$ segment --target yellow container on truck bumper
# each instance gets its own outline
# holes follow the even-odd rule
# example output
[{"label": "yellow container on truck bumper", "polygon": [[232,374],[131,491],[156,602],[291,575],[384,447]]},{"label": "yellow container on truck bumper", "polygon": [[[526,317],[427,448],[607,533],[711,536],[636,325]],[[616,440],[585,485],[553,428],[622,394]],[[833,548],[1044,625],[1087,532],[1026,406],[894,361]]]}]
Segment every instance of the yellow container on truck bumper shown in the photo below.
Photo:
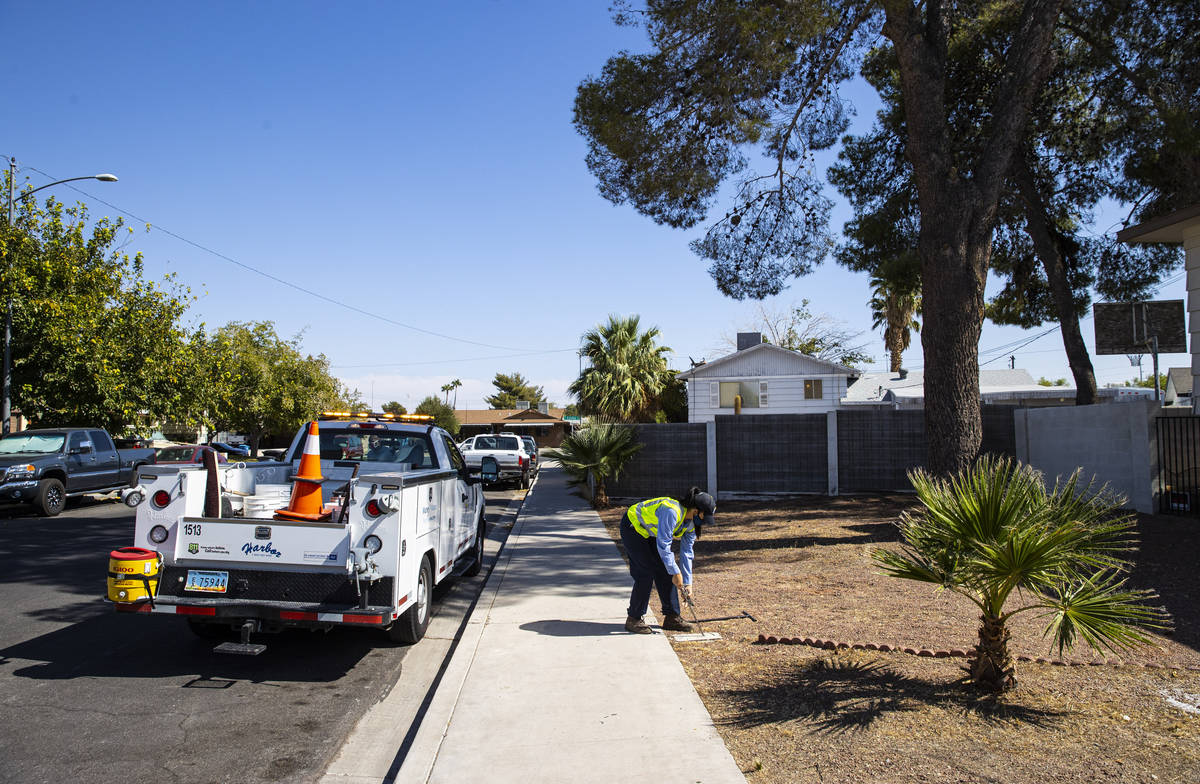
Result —
[{"label": "yellow container on truck bumper", "polygon": [[115,550],[110,552],[107,586],[108,599],[114,602],[127,603],[149,600],[157,593],[158,584],[162,561],[161,555],[154,551],[133,547]]}]

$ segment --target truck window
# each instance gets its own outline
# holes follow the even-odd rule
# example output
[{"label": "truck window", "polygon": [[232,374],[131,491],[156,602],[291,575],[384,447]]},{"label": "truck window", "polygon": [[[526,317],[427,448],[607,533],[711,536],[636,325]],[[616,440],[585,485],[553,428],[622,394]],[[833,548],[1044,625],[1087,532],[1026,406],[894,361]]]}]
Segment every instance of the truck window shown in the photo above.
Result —
[{"label": "truck window", "polygon": [[63,434],[39,434],[35,435],[21,434],[14,434],[0,440],[0,454],[30,454],[53,453],[61,451],[65,439]]},{"label": "truck window", "polygon": [[107,451],[114,451],[113,443],[106,432],[93,430],[89,432],[94,446],[94,450],[98,452]]},{"label": "truck window", "polygon": [[[324,426],[319,435],[321,459],[370,463],[378,463],[405,464],[414,469],[439,467],[432,443],[425,434],[391,431],[384,429],[362,430]],[[293,460],[299,459],[305,441],[302,437],[297,453],[292,456]]]},{"label": "truck window", "polygon": [[83,443],[87,440],[86,433],[81,431],[70,433],[68,440],[68,449],[72,450],[80,448]]},{"label": "truck window", "polygon": [[464,471],[466,467],[464,460],[456,446],[450,438],[443,436],[442,439],[451,463],[454,469],[460,472]]}]

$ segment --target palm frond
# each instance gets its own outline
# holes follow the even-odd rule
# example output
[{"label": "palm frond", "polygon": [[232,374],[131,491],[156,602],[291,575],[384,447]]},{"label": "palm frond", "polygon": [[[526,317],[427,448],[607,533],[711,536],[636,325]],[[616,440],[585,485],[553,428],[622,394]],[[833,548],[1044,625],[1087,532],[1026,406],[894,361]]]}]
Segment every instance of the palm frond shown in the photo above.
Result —
[{"label": "palm frond", "polygon": [[1114,572],[1100,574],[1067,586],[1056,596],[1045,596],[1044,606],[1053,610],[1045,632],[1052,635],[1061,656],[1064,649],[1073,647],[1079,637],[1094,650],[1122,651],[1150,641],[1146,629],[1165,629],[1170,627],[1170,618],[1163,608],[1149,604],[1158,597],[1150,590],[1125,589],[1126,582]]}]

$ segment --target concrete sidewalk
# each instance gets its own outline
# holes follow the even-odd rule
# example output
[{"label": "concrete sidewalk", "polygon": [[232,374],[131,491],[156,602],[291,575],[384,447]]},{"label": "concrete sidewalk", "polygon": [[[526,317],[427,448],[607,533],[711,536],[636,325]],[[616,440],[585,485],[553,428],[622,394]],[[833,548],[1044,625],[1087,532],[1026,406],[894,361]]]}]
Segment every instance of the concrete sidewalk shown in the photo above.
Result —
[{"label": "concrete sidewalk", "polygon": [[479,781],[505,783],[651,781],[720,783],[745,781],[664,635],[630,635],[623,630],[631,581],[623,560],[596,513],[583,500],[568,492],[563,472],[555,465],[544,467],[476,607],[395,781],[446,784]]}]

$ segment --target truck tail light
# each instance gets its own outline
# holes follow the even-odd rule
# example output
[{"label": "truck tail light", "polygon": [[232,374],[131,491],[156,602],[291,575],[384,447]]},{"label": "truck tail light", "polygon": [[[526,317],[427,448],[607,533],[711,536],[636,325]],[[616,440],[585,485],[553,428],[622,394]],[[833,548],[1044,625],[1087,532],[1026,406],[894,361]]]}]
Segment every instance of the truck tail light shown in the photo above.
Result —
[{"label": "truck tail light", "polygon": [[152,499],[154,505],[160,508],[166,507],[170,502],[170,494],[165,490],[158,490],[153,494]]},{"label": "truck tail light", "polygon": [[370,499],[366,505],[366,512],[373,517],[377,517],[383,514],[383,510],[375,499]]},{"label": "truck tail light", "polygon": [[525,458],[519,455],[518,460],[518,466],[520,467],[524,467],[525,463]]}]

